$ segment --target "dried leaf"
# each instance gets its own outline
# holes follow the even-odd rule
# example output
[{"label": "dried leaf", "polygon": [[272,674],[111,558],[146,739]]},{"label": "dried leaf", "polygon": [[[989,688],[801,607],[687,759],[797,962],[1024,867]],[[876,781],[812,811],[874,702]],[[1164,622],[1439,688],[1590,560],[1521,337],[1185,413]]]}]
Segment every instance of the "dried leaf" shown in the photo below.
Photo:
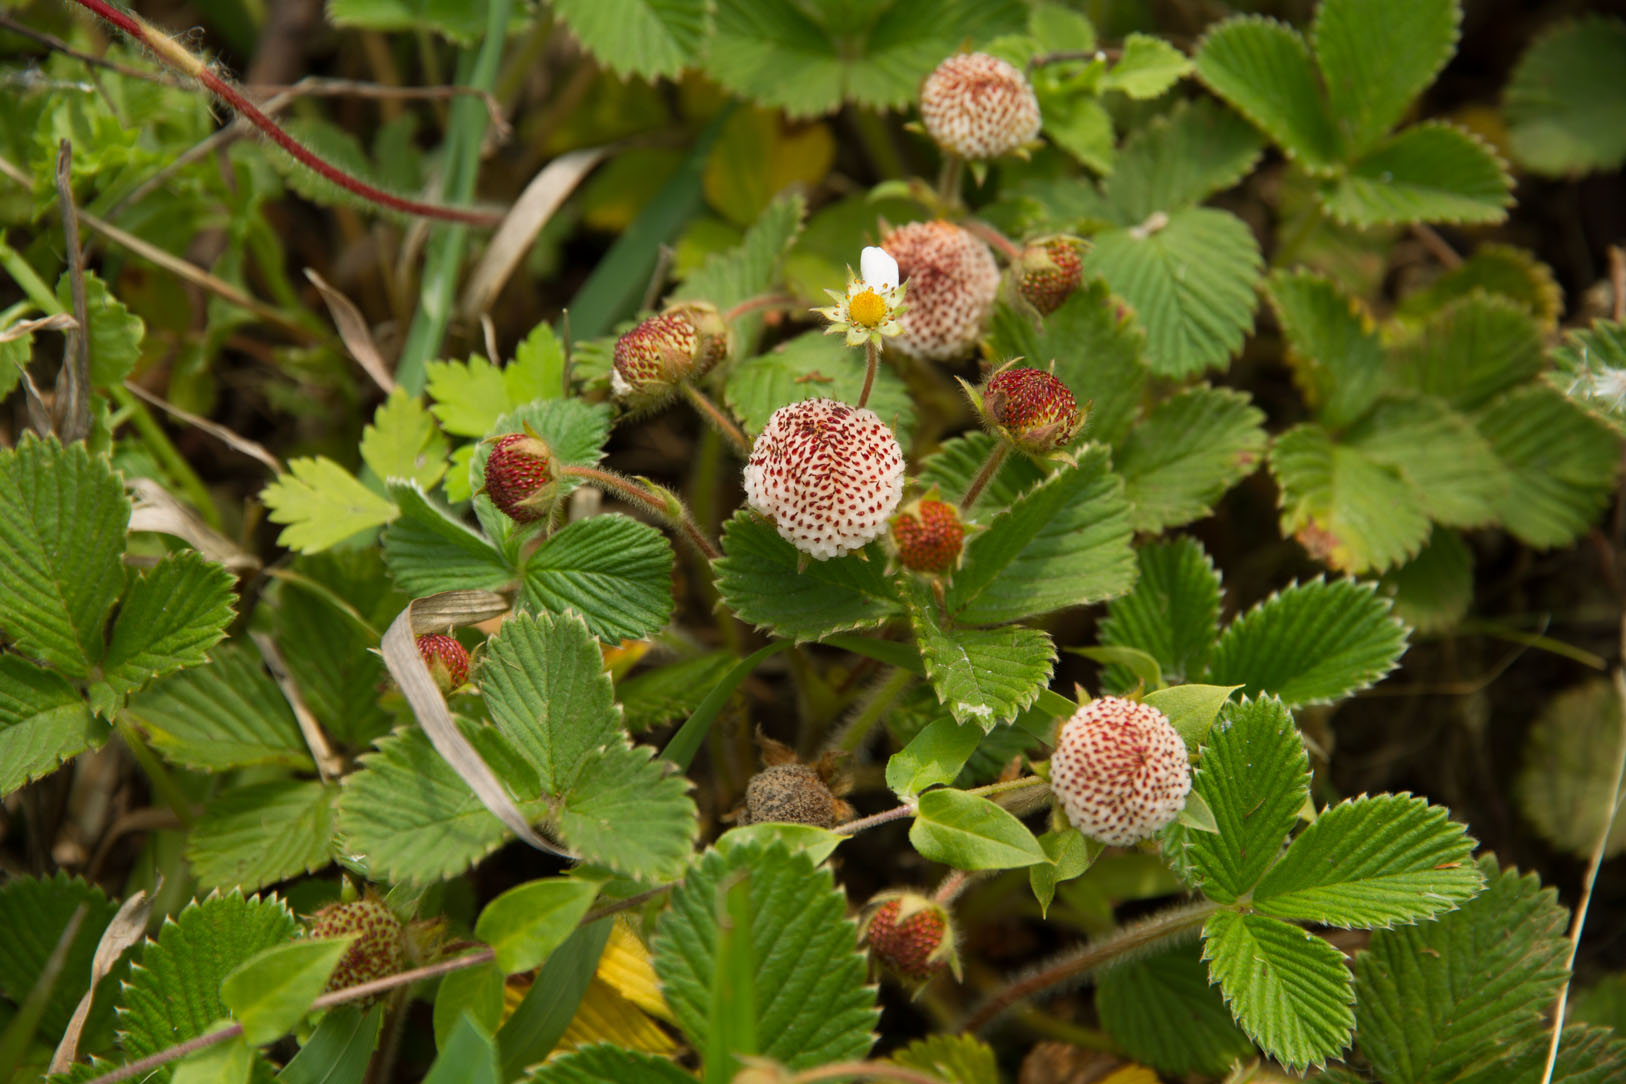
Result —
[{"label": "dried leaf", "polygon": [[306,267],[305,275],[319,291],[327,305],[346,348],[366,372],[386,394],[393,390],[395,382],[388,366],[374,343],[369,326],[359,310],[352,301],[329,284],[313,269]]},{"label": "dried leaf", "polygon": [[53,1055],[47,1074],[65,1072],[77,1058],[77,1050],[83,1029],[88,1019],[98,984],[112,969],[122,954],[144,936],[153,901],[144,890],[140,890],[124,901],[102,934],[92,959],[90,986],[81,999]]}]

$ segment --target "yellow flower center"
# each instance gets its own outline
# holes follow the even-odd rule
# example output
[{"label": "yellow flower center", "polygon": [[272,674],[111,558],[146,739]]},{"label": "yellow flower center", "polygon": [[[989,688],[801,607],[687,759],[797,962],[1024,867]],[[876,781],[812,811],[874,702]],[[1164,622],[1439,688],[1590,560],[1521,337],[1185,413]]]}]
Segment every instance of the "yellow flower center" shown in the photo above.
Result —
[{"label": "yellow flower center", "polygon": [[850,299],[848,306],[848,314],[851,322],[865,328],[874,328],[883,321],[887,313],[887,306],[885,300],[872,290],[867,289]]}]

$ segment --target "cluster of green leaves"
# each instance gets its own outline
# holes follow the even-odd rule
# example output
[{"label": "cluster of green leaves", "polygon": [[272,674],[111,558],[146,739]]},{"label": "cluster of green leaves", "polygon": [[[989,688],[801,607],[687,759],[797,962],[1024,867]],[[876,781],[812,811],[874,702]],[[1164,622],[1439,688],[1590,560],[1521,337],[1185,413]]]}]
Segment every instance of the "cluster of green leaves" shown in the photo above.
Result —
[{"label": "cluster of green leaves", "polygon": [[1194,58],[1198,78],[1266,134],[1302,169],[1319,180],[1320,207],[1338,221],[1359,226],[1435,221],[1478,223],[1501,221],[1511,198],[1511,180],[1493,150],[1466,130],[1446,122],[1427,121],[1394,131],[1420,92],[1430,84],[1453,52],[1462,15],[1458,0],[1382,0],[1324,0],[1318,6],[1308,42],[1297,30],[1268,18],[1242,15],[1219,23],[1205,34]]},{"label": "cluster of green leaves", "polygon": [[[1471,596],[1471,557],[1460,531],[1498,524],[1532,547],[1567,545],[1589,527],[1613,490],[1618,464],[1618,437],[1609,425],[1540,379],[1547,364],[1541,322],[1527,283],[1499,284],[1492,269],[1502,257],[1495,252],[1457,268],[1392,328],[1387,344],[1359,302],[1322,275],[1306,271],[1276,272],[1266,289],[1284,331],[1288,359],[1313,416],[1274,438],[1269,464],[1281,490],[1281,525],[1321,561],[1349,572],[1388,572],[1409,620],[1433,629],[1463,616]],[[1578,369],[1572,383],[1578,400],[1590,398],[1592,376]]]}]

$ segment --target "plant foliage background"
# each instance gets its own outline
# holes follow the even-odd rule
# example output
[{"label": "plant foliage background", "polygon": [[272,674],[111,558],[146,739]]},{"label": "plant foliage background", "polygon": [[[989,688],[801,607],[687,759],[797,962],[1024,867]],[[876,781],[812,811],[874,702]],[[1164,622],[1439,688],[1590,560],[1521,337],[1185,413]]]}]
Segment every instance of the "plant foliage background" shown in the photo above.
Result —
[{"label": "plant foliage background", "polygon": [[[1342,1082],[1618,1080],[1626,1076],[1621,684],[1625,541],[1619,485],[1626,412],[1626,20],[1615,6],[1358,0],[1208,6],[1060,0],[484,0],[136,4],[0,3],[0,1079],[92,1080],[148,1057],[174,1080],[657,1082],[872,1078],[971,1084],[1278,1078],[1307,1073]],[[911,575],[886,539],[812,563],[741,499],[741,450],[785,404],[816,397],[866,402],[899,437],[915,495],[955,502],[971,528],[951,574]],[[894,225],[942,217],[970,224],[1005,272],[974,349],[946,365],[887,353],[876,374],[810,311]],[[1140,696],[1166,714],[1192,755],[1192,794],[1181,817],[1135,848],[1089,841],[1046,800],[1057,721],[1102,695]],[[964,48],[1008,60],[1030,78],[1044,122],[1033,146],[961,171],[919,126],[921,80]],[[672,405],[637,411],[611,393],[617,338],[672,301],[710,303],[729,321],[728,357]],[[1050,370],[1089,415],[1059,456],[1004,455],[963,392],[1010,360]],[[921,985],[885,980],[865,944],[874,906],[904,888],[935,895],[951,912],[958,962]],[[308,936],[311,915],[362,895],[404,923],[396,979],[368,999],[332,992],[349,944]],[[524,432],[547,442],[562,513],[517,525],[482,488],[496,435]],[[841,812],[822,826],[742,823],[750,780],[794,761]],[[1042,317],[1016,285],[1023,244],[1059,234],[1083,239],[1080,283]],[[233,117],[237,85],[301,147],[383,194],[333,184]],[[412,643],[448,631],[474,654],[470,680],[437,690]],[[1571,911],[1589,889],[1591,913],[1572,961]],[[454,224],[401,201],[462,209]]]}]

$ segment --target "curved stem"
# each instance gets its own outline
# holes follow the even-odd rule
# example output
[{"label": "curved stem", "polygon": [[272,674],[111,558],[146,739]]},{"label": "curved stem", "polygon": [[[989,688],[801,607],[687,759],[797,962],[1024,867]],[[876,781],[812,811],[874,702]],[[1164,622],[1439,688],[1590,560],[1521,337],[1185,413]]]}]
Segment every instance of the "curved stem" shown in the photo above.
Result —
[{"label": "curved stem", "polygon": [[975,219],[968,219],[961,224],[965,229],[1000,251],[1011,264],[1019,264],[1023,250],[1001,232],[988,223]]},{"label": "curved stem", "polygon": [[759,295],[740,302],[721,314],[723,321],[730,323],[741,317],[760,310],[776,308],[797,309],[802,306],[801,300],[788,293],[775,293]]},{"label": "curved stem", "polygon": [[960,511],[967,514],[982,491],[997,472],[1009,451],[1009,445],[1002,440],[995,445],[982,469],[969,486],[960,503]]},{"label": "curved stem", "polygon": [[883,812],[835,826],[834,831],[848,835],[852,835],[864,830],[897,820],[916,815],[917,809],[913,804],[905,804]]},{"label": "curved stem", "polygon": [[430,204],[399,197],[360,180],[330,164],[298,142],[236,89],[218,76],[200,59],[174,40],[132,13],[117,10],[102,0],[73,0],[78,4],[126,33],[157,56],[163,63],[198,82],[205,90],[224,101],[280,148],[325,179],[376,205],[401,213],[480,226],[495,226],[502,220],[502,215],[491,212]]},{"label": "curved stem", "polygon": [[960,203],[959,193],[961,176],[964,162],[960,156],[951,152],[946,152],[944,158],[938,184],[938,194],[943,203],[950,207],[958,207]]},{"label": "curved stem", "polygon": [[864,383],[856,404],[860,408],[865,407],[872,391],[878,365],[879,350],[873,340],[866,340],[866,371]]},{"label": "curved stem", "polygon": [[844,728],[833,743],[836,747],[849,753],[856,752],[901,694],[917,680],[916,675],[906,670],[896,669],[873,693],[863,707]]},{"label": "curved stem", "polygon": [[751,444],[737,424],[708,396],[695,385],[685,382],[680,385],[685,397],[712,426],[726,438],[741,458],[750,458]]},{"label": "curved stem", "polygon": [[1046,967],[1012,983],[988,999],[965,1020],[960,1030],[974,1034],[1016,1003],[1061,983],[1120,960],[1159,943],[1195,933],[1211,915],[1222,909],[1220,905],[1207,900],[1172,909],[1122,929],[1102,940],[1087,943]]},{"label": "curved stem", "polygon": [[932,895],[933,901],[946,907],[972,883],[983,874],[954,869],[942,881]]},{"label": "curved stem", "polygon": [[638,482],[608,470],[568,464],[561,473],[579,478],[608,492],[643,506],[664,521],[676,528],[710,560],[719,559],[722,555],[715,545],[709,541],[694,522],[687,509],[675,495],[663,490],[664,498]]}]

